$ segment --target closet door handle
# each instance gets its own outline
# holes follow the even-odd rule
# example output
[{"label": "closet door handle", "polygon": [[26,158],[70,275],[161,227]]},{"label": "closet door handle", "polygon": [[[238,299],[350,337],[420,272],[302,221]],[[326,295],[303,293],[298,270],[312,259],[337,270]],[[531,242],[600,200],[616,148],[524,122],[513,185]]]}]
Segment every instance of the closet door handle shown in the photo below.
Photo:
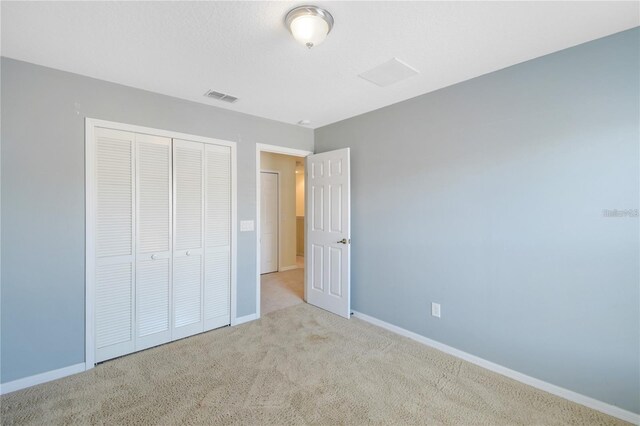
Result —
[{"label": "closet door handle", "polygon": [[189,251],[186,251],[186,256],[190,256],[191,252],[192,251],[187,250]]},{"label": "closet door handle", "polygon": [[152,254],[151,257],[152,260],[156,260],[157,259],[157,255],[156,254]]}]

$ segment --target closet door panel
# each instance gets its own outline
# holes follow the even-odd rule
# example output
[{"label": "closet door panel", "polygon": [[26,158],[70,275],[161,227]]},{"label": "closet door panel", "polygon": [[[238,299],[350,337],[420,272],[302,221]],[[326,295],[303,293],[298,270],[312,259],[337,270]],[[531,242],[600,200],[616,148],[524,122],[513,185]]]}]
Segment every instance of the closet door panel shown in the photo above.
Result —
[{"label": "closet door panel", "polygon": [[230,324],[230,302],[231,264],[230,252],[231,230],[231,151],[229,147],[214,145],[205,145],[205,257],[204,280],[204,329],[208,330]]},{"label": "closet door panel", "polygon": [[202,305],[203,301],[203,258],[204,198],[203,188],[204,184],[204,144],[174,139],[173,143],[174,163],[173,173],[174,199],[174,222],[173,285],[173,338],[181,338],[203,331]]},{"label": "closet door panel", "polygon": [[172,223],[172,184],[171,139],[143,134],[136,134],[136,189],[137,223],[136,304],[136,349],[139,350],[171,341],[170,313],[171,264],[170,260]]},{"label": "closet door panel", "polygon": [[133,176],[135,171],[134,156],[133,152],[135,137],[134,133],[98,128],[95,131],[96,173],[96,244],[95,293],[95,361],[98,362],[132,352],[134,348],[134,305],[135,301],[134,288],[135,283],[134,266],[134,225],[135,221]]}]

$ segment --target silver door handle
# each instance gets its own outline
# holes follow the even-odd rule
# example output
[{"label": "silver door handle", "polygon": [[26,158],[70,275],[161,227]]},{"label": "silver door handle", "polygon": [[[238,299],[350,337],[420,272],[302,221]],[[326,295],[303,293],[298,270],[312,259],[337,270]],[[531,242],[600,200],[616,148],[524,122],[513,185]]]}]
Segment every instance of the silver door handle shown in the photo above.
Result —
[{"label": "silver door handle", "polygon": [[151,257],[152,260],[156,260],[157,259],[157,255],[156,254],[152,254]]},{"label": "silver door handle", "polygon": [[186,256],[190,256],[191,252],[190,251],[186,251]]},{"label": "silver door handle", "polygon": [[350,239],[349,241],[345,238],[344,238],[341,240],[336,242],[342,244],[346,244],[350,243]]}]

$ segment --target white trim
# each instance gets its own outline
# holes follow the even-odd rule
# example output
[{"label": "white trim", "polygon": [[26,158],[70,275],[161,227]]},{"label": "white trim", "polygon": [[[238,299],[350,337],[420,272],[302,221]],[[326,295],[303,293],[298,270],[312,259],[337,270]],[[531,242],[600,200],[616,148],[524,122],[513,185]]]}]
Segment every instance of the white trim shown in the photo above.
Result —
[{"label": "white trim", "polygon": [[237,311],[237,277],[238,271],[237,264],[238,242],[239,238],[237,230],[238,221],[237,206],[238,195],[237,172],[237,147],[234,142],[231,146],[231,201],[231,238],[230,242],[231,246],[231,283],[230,306],[230,320],[232,325],[236,321]]},{"label": "white trim", "polygon": [[232,321],[231,326],[234,326],[246,323],[252,321],[257,320],[258,318],[257,314],[251,314],[244,316],[235,318],[235,321]]},{"label": "white trim", "polygon": [[95,284],[94,280],[95,264],[95,221],[96,217],[95,204],[95,195],[90,189],[95,187],[95,176],[96,170],[95,157],[95,128],[100,127],[150,135],[184,140],[229,147],[231,151],[231,272],[231,291],[230,324],[237,323],[237,247],[238,243],[237,224],[237,148],[236,142],[141,126],[95,119],[87,117],[85,121],[85,244],[85,361],[82,365],[87,371],[95,366],[94,314]]},{"label": "white trim", "polygon": [[279,154],[292,156],[297,157],[305,157],[314,153],[310,151],[291,148],[274,145],[265,144],[257,143],[256,146],[256,151],[269,152]]},{"label": "white trim", "polygon": [[260,263],[261,259],[260,254],[260,216],[260,204],[261,200],[260,195],[260,179],[261,165],[260,152],[268,152],[299,157],[305,157],[314,153],[309,151],[272,145],[256,143],[256,147],[256,222],[256,240],[255,238],[256,247],[256,319],[259,319],[261,315],[260,304],[261,300],[260,273]]},{"label": "white trim", "polygon": [[93,330],[95,329],[94,318],[95,282],[94,278],[95,274],[95,235],[96,231],[95,226],[96,212],[95,193],[88,188],[94,188],[96,183],[96,172],[95,131],[96,123],[90,119],[85,119],[85,204],[85,253],[85,369],[93,368],[95,364],[95,342]]},{"label": "white trim", "polygon": [[9,382],[0,385],[0,395],[2,395],[40,384],[55,380],[85,371],[85,362],[54,370],[49,371],[31,376],[26,377]]},{"label": "white trim", "polygon": [[595,410],[634,424],[640,424],[640,415],[624,409],[575,392],[527,375],[492,362],[415,333],[405,329],[356,311],[352,311],[353,316],[374,325],[408,338],[466,361],[533,387]]},{"label": "white trim", "polygon": [[279,271],[279,272],[283,272],[291,270],[298,269],[298,265],[296,264],[297,265],[292,265],[280,268]]}]

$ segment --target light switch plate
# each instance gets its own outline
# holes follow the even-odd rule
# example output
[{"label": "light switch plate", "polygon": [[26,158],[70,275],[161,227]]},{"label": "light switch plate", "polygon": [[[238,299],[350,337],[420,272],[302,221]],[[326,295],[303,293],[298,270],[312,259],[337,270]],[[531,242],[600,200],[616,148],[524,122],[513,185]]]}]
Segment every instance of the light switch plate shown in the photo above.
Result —
[{"label": "light switch plate", "polygon": [[244,220],[240,221],[240,230],[241,232],[245,232],[254,231],[254,221],[252,220]]},{"label": "light switch plate", "polygon": [[441,307],[439,303],[432,303],[431,306],[431,312],[432,316],[439,318],[441,317]]}]

